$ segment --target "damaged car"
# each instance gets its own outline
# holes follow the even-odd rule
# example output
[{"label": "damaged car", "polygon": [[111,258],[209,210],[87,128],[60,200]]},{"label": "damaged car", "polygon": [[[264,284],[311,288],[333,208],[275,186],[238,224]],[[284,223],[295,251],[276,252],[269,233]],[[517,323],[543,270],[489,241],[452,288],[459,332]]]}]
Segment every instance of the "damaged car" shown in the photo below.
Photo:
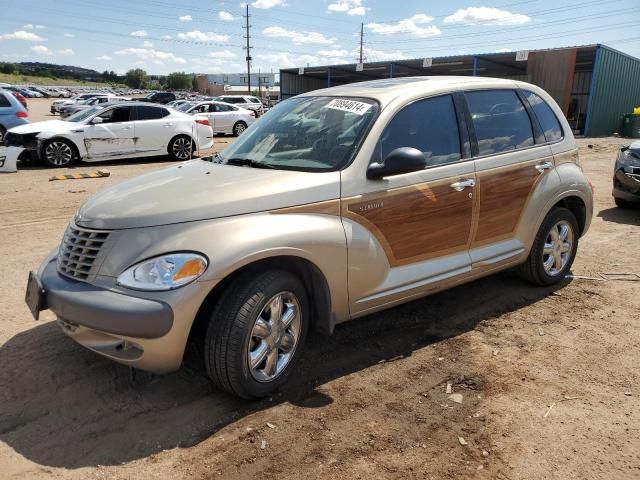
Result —
[{"label": "damaged car", "polygon": [[95,106],[79,112],[64,120],[53,120],[29,124],[11,129],[6,135],[7,157],[22,161],[39,160],[51,167],[67,167],[79,161],[92,162],[128,158],[168,155],[175,160],[183,161],[191,158],[195,150],[212,148],[213,142],[213,132],[207,117],[200,115],[192,116],[161,106],[138,102],[105,107]]},{"label": "damaged car", "polygon": [[626,208],[634,206],[640,206],[640,140],[629,145],[623,146],[620,150],[617,157],[615,165],[613,183],[613,195],[617,207]]}]

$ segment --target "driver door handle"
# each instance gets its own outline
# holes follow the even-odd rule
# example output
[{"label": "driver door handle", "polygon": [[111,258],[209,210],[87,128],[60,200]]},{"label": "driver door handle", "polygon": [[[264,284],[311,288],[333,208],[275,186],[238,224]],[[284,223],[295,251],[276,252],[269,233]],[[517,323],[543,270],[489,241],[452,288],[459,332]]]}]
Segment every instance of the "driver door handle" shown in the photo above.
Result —
[{"label": "driver door handle", "polygon": [[124,130],[131,130],[132,127],[130,126],[121,126],[121,129]]},{"label": "driver door handle", "polygon": [[545,162],[535,165],[536,170],[538,170],[538,172],[542,173],[547,170],[552,169],[554,166],[555,165],[551,162]]},{"label": "driver door handle", "polygon": [[475,180],[473,179],[463,179],[450,185],[453,189],[459,192],[464,190],[465,188],[470,187],[474,187],[475,185]]}]

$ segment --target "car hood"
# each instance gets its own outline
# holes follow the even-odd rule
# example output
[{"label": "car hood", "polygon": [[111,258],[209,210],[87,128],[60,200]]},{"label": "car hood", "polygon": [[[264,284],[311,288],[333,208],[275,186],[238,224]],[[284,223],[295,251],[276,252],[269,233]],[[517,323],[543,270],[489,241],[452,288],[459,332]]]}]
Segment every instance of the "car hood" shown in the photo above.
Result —
[{"label": "car hood", "polygon": [[47,120],[49,121],[44,121],[27,124],[13,128],[11,131],[21,135],[33,133],[48,132],[54,133],[61,132],[68,132],[72,127],[76,127],[80,124],[58,120]]},{"label": "car hood", "polygon": [[211,219],[266,211],[340,198],[340,172],[313,173],[251,168],[242,166],[220,165],[197,159],[169,168],[142,175],[113,186],[93,196],[78,211],[74,222],[80,227],[97,229],[121,229],[147,227],[177,223]]}]

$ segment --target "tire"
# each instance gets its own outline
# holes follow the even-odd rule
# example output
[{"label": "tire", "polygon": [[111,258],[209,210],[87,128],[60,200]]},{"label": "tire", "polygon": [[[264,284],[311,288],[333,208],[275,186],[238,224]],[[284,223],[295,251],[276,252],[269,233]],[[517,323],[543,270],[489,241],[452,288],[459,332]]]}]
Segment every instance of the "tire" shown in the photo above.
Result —
[{"label": "tire", "polygon": [[[527,259],[520,267],[520,273],[523,278],[533,284],[541,286],[548,286],[561,282],[571,267],[575,258],[578,246],[579,228],[577,221],[572,212],[565,208],[556,207],[552,209],[547,215],[535,237],[532,248]],[[566,226],[566,234],[563,233]]]},{"label": "tire", "polygon": [[68,167],[76,163],[79,157],[76,146],[68,140],[59,138],[57,139],[52,139],[44,143],[41,152],[41,158],[45,164],[51,167],[58,168]]},{"label": "tire", "polygon": [[6,130],[1,124],[0,126],[0,145],[3,145],[4,143],[4,138],[6,134]]},{"label": "tire", "polygon": [[[239,277],[220,298],[212,313],[207,330],[204,347],[204,359],[208,375],[216,386],[236,396],[246,399],[260,398],[269,394],[285,383],[294,369],[303,347],[309,323],[309,311],[307,293],[299,278],[285,271],[271,270],[257,275],[253,274]],[[282,299],[281,316],[274,315],[270,307],[275,298]],[[290,318],[289,326],[275,320],[279,318]],[[253,368],[250,364],[252,358],[256,358]]]},{"label": "tire", "polygon": [[233,135],[237,137],[238,136],[244,132],[247,128],[247,124],[243,121],[239,121],[234,124],[233,129]]},{"label": "tire", "polygon": [[171,158],[176,161],[181,161],[190,160],[193,156],[194,147],[192,139],[186,135],[178,135],[171,140],[168,147],[168,153]]}]

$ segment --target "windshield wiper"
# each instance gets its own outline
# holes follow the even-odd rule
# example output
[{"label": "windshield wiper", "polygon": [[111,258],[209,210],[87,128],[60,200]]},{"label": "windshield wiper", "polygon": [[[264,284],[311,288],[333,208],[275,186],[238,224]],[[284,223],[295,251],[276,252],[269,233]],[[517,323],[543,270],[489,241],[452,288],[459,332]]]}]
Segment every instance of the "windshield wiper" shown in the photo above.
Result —
[{"label": "windshield wiper", "polygon": [[242,166],[248,166],[254,168],[273,169],[277,168],[273,166],[273,165],[246,158],[231,158],[226,161],[226,164]]}]

